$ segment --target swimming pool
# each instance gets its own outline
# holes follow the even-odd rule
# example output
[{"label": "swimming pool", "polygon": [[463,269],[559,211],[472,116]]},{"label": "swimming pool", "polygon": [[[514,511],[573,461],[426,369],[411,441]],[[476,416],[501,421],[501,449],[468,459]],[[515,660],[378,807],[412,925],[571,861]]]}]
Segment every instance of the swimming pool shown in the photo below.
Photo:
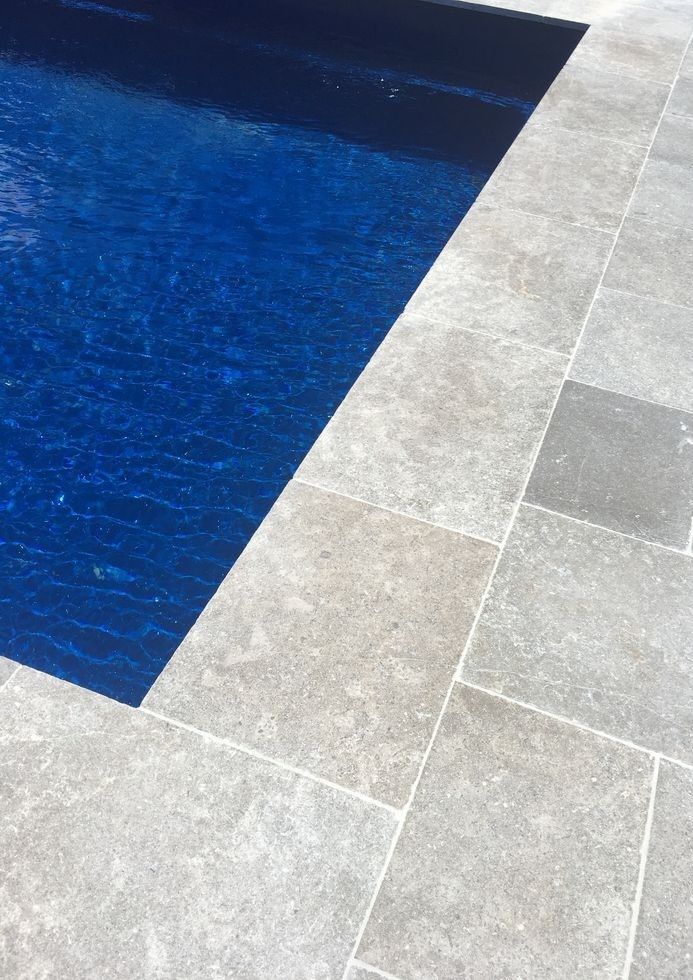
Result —
[{"label": "swimming pool", "polygon": [[0,523],[0,653],[135,706],[142,699],[259,524],[579,40],[578,30],[409,0],[317,4],[308,0],[92,3],[84,0],[6,0],[0,15],[0,298],[3,310]]}]

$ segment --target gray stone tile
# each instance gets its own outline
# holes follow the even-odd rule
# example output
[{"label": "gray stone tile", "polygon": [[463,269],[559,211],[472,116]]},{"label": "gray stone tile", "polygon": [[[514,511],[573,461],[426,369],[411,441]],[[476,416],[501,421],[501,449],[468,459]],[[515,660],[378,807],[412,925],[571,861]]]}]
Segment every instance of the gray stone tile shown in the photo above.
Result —
[{"label": "gray stone tile", "polygon": [[670,90],[668,85],[644,79],[618,78],[611,72],[570,65],[565,67],[547,93],[535,112],[533,120],[542,124],[561,127],[568,130],[649,146],[658,123]]},{"label": "gray stone tile", "polygon": [[666,114],[664,118],[639,182],[628,214],[637,219],[685,227],[693,228],[693,118]]},{"label": "gray stone tile", "polygon": [[693,773],[666,762],[661,763],[636,941],[630,980],[683,980],[693,975]]},{"label": "gray stone tile", "polygon": [[[627,33],[637,33],[652,37],[665,37],[680,42],[681,46],[680,56],[682,56],[693,29],[693,8],[688,0],[654,0],[650,3],[624,3],[619,0],[596,0],[595,5],[600,9],[595,9],[596,21],[601,29]],[[558,0],[562,2],[573,2],[573,0]]]},{"label": "gray stone tile", "polygon": [[680,549],[687,548],[693,515],[693,415],[568,380],[562,391],[531,476],[525,498],[528,502],[610,529]]},{"label": "gray stone tile", "polygon": [[[664,37],[602,30],[598,26],[590,28],[571,57],[569,65],[589,68],[597,68],[636,78],[644,78],[670,84],[676,76],[681,59],[683,45],[681,41]],[[628,84],[624,77],[620,84]]]},{"label": "gray stone tile", "polygon": [[674,87],[668,107],[668,114],[693,117],[693,78],[680,77]]},{"label": "gray stone tile", "polygon": [[624,960],[648,802],[652,765],[649,757],[459,685],[448,709],[360,947],[359,959],[411,980],[469,977],[620,978]]},{"label": "gray stone tile", "polygon": [[600,231],[582,228],[519,212],[490,208],[479,205],[471,210],[438,259],[410,302],[408,311],[501,337],[566,353],[572,351],[613,243],[612,235]]},{"label": "gray stone tile", "polygon": [[376,973],[359,965],[352,965],[347,975],[347,980],[378,980],[379,974]]},{"label": "gray stone tile", "polygon": [[693,413],[693,310],[663,304],[658,301],[603,289],[596,299],[571,368],[571,377],[576,380],[611,389],[628,395],[666,404]]},{"label": "gray stone tile", "polygon": [[4,852],[0,891],[0,942],[4,976],[16,980],[46,978],[142,980],[291,977],[341,977],[392,837],[393,819],[389,812],[235,752],[214,741],[167,726],[142,713],[26,668],[3,694],[0,718],[0,817]]},{"label": "gray stone tile", "polygon": [[398,807],[406,804],[497,554],[494,546],[295,482],[289,485],[144,702],[147,707],[275,757]]},{"label": "gray stone tile", "polygon": [[408,316],[399,320],[299,469],[298,476],[310,483],[494,541],[501,540],[521,491],[565,369],[565,358],[500,342],[458,328]]},{"label": "gray stone tile", "polygon": [[480,199],[486,205],[504,206],[569,222],[616,232],[630,197],[645,154],[644,148],[606,140],[582,133],[576,133],[543,125],[529,123],[515,142],[482,192]]},{"label": "gray stone tile", "polygon": [[605,286],[659,299],[665,302],[686,306],[693,306],[693,230],[651,223],[628,217],[625,221],[604,279]]},{"label": "gray stone tile", "polygon": [[462,670],[463,679],[589,726],[684,760],[693,760],[693,558],[534,509],[521,506]]},{"label": "gray stone tile", "polygon": [[0,689],[7,682],[16,670],[18,665],[14,662],[0,656]]}]

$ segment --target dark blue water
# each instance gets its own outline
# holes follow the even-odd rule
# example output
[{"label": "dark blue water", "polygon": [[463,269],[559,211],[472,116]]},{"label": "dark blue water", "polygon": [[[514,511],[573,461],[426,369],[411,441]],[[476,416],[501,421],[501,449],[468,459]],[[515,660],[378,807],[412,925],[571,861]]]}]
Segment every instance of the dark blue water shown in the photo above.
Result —
[{"label": "dark blue water", "polygon": [[134,705],[139,703],[385,334],[578,38],[566,34],[538,72],[534,48],[513,53],[511,72],[484,73],[430,57],[427,66],[389,29],[387,44],[365,43],[354,27],[335,20],[333,30],[253,15],[232,2],[191,20],[183,5],[131,3],[120,11],[84,2],[5,2],[0,17],[0,299],[2,307],[0,448],[0,654]]}]

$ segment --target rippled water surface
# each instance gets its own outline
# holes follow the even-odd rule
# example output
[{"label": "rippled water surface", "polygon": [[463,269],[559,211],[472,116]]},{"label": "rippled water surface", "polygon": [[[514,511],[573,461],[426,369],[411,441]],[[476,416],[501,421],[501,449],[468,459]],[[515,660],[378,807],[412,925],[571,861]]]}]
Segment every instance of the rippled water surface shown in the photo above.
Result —
[{"label": "rippled water surface", "polygon": [[429,71],[369,49],[234,22],[228,3],[224,21],[195,24],[152,3],[116,9],[90,3],[10,2],[0,15],[0,299],[3,317],[0,345],[2,467],[0,471],[0,653],[134,705],[139,703],[377,346],[535,104],[537,91],[474,74]]}]

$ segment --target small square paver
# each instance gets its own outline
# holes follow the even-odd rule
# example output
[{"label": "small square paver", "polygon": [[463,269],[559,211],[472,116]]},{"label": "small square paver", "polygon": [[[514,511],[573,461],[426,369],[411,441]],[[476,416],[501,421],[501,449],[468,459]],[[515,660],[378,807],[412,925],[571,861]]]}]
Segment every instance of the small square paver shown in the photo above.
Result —
[{"label": "small square paver", "polygon": [[522,505],[510,535],[462,669],[462,678],[483,687],[684,761],[693,761],[693,558]]},{"label": "small square paver", "polygon": [[650,144],[670,91],[669,85],[643,79],[615,77],[613,71],[586,67],[569,63],[560,74],[538,106],[533,118],[537,122],[570,130],[646,146]]},{"label": "small square paver", "polygon": [[0,656],[0,688],[2,688],[9,680],[18,668],[18,665],[14,662]]},{"label": "small square paver", "polygon": [[478,205],[471,210],[438,259],[410,302],[408,311],[496,336],[569,354],[573,349],[613,244],[613,237],[605,232],[577,227],[542,217]]},{"label": "small square paver", "polygon": [[0,698],[0,822],[3,845],[3,870],[0,879],[0,944],[3,976],[15,980],[45,978],[142,980],[292,977],[341,977],[391,841],[395,821],[388,811],[231,750],[213,740],[173,728],[141,712],[25,668]]},{"label": "small square paver", "polygon": [[491,545],[294,481],[290,483],[143,703],[147,707],[211,733],[230,739],[398,807],[406,804],[495,560],[496,549]]},{"label": "small square paver", "polygon": [[398,321],[298,470],[298,476],[307,482],[480,537],[499,542],[506,532],[567,365],[564,357],[506,343],[455,327],[408,315]]},{"label": "small square paver", "polygon": [[646,152],[643,147],[611,141],[594,136],[530,122],[517,139],[482,192],[480,201],[486,205],[502,206],[594,228],[615,232],[619,226],[628,203]]},{"label": "small square paver", "polygon": [[693,771],[662,761],[660,768],[635,947],[630,976],[631,980],[683,980],[693,975]]},{"label": "small square paver", "polygon": [[673,304],[693,307],[693,229],[663,225],[628,217],[624,223],[604,279],[605,286],[655,298]]},{"label": "small square paver", "polygon": [[561,393],[528,484],[525,499],[529,502],[593,524],[680,549],[688,547],[693,517],[693,414],[568,380]]},{"label": "small square paver", "polygon": [[668,114],[664,117],[636,190],[629,214],[638,219],[689,228],[693,227],[693,118]]},{"label": "small square paver", "polygon": [[571,377],[576,380],[693,412],[693,310],[664,304],[655,300],[603,289],[596,299],[571,368]]},{"label": "small square paver", "polygon": [[677,81],[673,89],[671,98],[668,107],[668,114],[693,117],[693,79],[681,76]]},{"label": "small square paver", "polygon": [[407,980],[468,977],[595,978],[620,978],[624,963],[650,789],[652,761],[645,755],[460,685],[453,694],[359,949],[358,959]]}]

